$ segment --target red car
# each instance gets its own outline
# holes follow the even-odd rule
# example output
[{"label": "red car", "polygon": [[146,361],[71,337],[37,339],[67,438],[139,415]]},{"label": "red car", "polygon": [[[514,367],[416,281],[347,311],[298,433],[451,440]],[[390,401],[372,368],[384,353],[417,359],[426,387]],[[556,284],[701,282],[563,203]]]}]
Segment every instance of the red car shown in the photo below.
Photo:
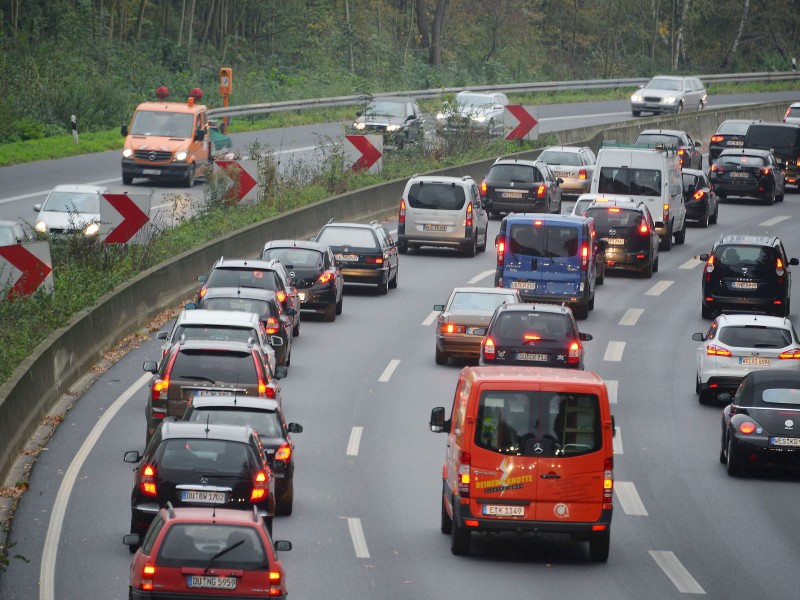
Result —
[{"label": "red car", "polygon": [[125,535],[123,542],[129,545],[142,543],[132,560],[130,571],[129,599],[134,600],[152,600],[156,598],[269,598],[286,599],[287,591],[284,571],[275,551],[291,551],[291,543],[287,541],[272,542],[265,523],[256,511],[204,508],[174,508],[168,503],[166,508],[161,509],[142,540],[135,534]]}]

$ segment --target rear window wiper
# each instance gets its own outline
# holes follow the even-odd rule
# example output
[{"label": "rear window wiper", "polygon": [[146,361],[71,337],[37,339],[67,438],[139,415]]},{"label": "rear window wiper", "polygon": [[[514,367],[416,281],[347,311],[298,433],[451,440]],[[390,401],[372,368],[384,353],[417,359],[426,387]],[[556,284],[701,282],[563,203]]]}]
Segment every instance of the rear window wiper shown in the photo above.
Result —
[{"label": "rear window wiper", "polygon": [[208,572],[212,564],[219,558],[225,554],[238,547],[243,544],[244,544],[245,540],[240,540],[232,545],[220,551],[213,556],[211,558],[205,567],[204,572]]},{"label": "rear window wiper", "polygon": [[179,379],[184,379],[202,381],[206,381],[212,383],[216,383],[216,380],[202,376],[190,375],[186,375],[182,374],[175,376]]}]

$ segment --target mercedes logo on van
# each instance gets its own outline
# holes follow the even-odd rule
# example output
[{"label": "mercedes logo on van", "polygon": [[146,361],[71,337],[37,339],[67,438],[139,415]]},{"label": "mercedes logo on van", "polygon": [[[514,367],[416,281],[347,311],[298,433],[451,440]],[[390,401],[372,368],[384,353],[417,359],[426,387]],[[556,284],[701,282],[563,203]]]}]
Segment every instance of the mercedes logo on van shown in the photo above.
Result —
[{"label": "mercedes logo on van", "polygon": [[148,158],[151,162],[152,161],[156,160],[156,152],[152,151],[148,154]]},{"label": "mercedes logo on van", "polygon": [[537,443],[533,446],[533,450],[535,454],[540,454],[544,452],[544,448],[542,443]]}]

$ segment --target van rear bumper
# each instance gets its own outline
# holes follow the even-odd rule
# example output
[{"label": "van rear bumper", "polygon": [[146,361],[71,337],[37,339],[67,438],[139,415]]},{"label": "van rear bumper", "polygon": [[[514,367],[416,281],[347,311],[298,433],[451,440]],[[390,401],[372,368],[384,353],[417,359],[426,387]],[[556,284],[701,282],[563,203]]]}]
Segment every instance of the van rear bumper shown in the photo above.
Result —
[{"label": "van rear bumper", "polygon": [[[526,536],[538,536],[563,535],[578,539],[585,538],[598,531],[594,527],[603,526],[607,529],[611,525],[613,510],[603,510],[599,519],[595,522],[534,521],[528,521],[495,518],[489,519],[473,515],[467,506],[455,504],[453,517],[459,526],[472,532],[487,533],[493,533],[508,532]],[[468,526],[465,520],[477,521],[477,526]]]},{"label": "van rear bumper", "polygon": [[137,177],[142,177],[154,179],[160,178],[167,179],[178,179],[185,178],[191,169],[196,169],[196,163],[179,162],[167,163],[168,164],[160,163],[151,165],[137,162],[131,159],[122,159],[122,174]]},{"label": "van rear bumper", "polygon": [[397,240],[401,246],[414,247],[434,247],[455,248],[460,249],[468,247],[473,243],[473,239],[471,235],[467,237],[449,237],[427,238],[423,236],[403,235],[398,233]]}]

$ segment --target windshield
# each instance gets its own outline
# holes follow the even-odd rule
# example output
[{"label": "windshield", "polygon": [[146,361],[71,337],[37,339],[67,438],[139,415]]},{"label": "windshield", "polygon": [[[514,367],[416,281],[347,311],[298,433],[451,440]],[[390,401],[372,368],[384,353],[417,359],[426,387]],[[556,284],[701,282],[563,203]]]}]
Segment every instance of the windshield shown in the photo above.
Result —
[{"label": "windshield", "polygon": [[660,195],[661,185],[661,174],[659,170],[651,169],[641,169],[610,167],[601,168],[597,192],[604,193],[655,196]]},{"label": "windshield", "polygon": [[543,151],[539,157],[539,159],[551,165],[578,166],[582,165],[580,156],[578,153],[574,153],[561,151]]},{"label": "windshield", "polygon": [[539,171],[532,166],[511,164],[492,165],[487,178],[493,181],[506,181],[525,182],[542,181]]},{"label": "windshield", "polygon": [[322,242],[331,246],[345,246],[374,249],[378,247],[377,241],[371,230],[366,228],[356,228],[338,227],[335,226],[331,227],[325,227],[318,236],[317,241]]},{"label": "windshield", "polygon": [[654,78],[644,87],[650,89],[655,89],[675,91],[682,91],[682,81],[678,79],[658,78]]},{"label": "windshield", "polygon": [[288,269],[321,269],[323,264],[323,254],[317,250],[302,248],[291,247],[287,248],[271,248],[263,252],[263,260],[270,260],[277,259]]},{"label": "windshield", "polygon": [[264,300],[236,298],[206,298],[201,301],[201,308],[209,310],[225,310],[254,313],[260,316],[265,315],[269,315],[276,311],[271,311],[271,304]]},{"label": "windshield", "polygon": [[194,120],[194,115],[190,113],[180,113],[156,111],[136,111],[129,133],[133,135],[156,136],[176,138],[193,138],[192,128]]},{"label": "windshield", "polygon": [[667,147],[678,147],[682,145],[679,137],[665,134],[643,134],[645,133],[639,135],[636,141],[636,145],[644,145],[653,146],[661,144]]},{"label": "windshield", "polygon": [[764,158],[759,156],[753,156],[738,154],[726,155],[724,154],[719,157],[717,162],[724,165],[758,167],[765,166],[766,162]]},{"label": "windshield", "polygon": [[456,99],[459,105],[466,108],[479,108],[493,105],[493,96],[477,95],[461,95],[459,94]]},{"label": "windshield", "polygon": [[585,214],[588,217],[593,217],[597,232],[607,232],[610,228],[619,229],[625,231],[631,228],[637,228],[641,225],[642,219],[642,213],[634,210],[625,210],[614,207],[599,207],[595,206],[587,210]]},{"label": "windshield", "polygon": [[253,356],[250,352],[229,352],[209,350],[191,350],[183,349],[177,354],[172,370],[172,377],[176,379],[216,383],[254,385],[259,383],[255,362]]},{"label": "windshield", "polygon": [[274,411],[258,410],[252,410],[240,408],[218,407],[205,407],[193,409],[187,420],[206,423],[250,426],[262,437],[282,437],[282,431],[278,414]]},{"label": "windshield", "polygon": [[246,477],[250,469],[249,446],[245,443],[228,440],[212,439],[178,439],[174,438],[162,441],[158,451],[160,455],[158,462],[161,471],[177,471],[188,472],[201,470],[205,473],[221,475],[242,476]]},{"label": "windshield", "polygon": [[219,569],[264,570],[269,567],[266,551],[255,526],[246,526],[225,525],[212,522],[205,522],[194,524],[175,523],[170,527],[160,547],[156,564],[171,567],[192,567],[204,569],[215,555],[237,544],[238,546],[221,555],[214,561],[213,566]]},{"label": "windshield", "polygon": [[455,185],[438,183],[415,183],[411,185],[408,194],[408,200],[410,207],[421,209],[452,210],[458,210],[464,207],[466,199],[464,188],[459,185]]},{"label": "windshield", "polygon": [[792,341],[791,332],[785,329],[759,326],[728,326],[721,328],[717,339],[729,346],[749,348],[783,348],[789,346]]},{"label": "windshield", "polygon": [[796,126],[782,125],[760,125],[753,125],[747,130],[746,145],[753,148],[796,149],[800,146],[800,130]]},{"label": "windshield", "polygon": [[53,191],[47,198],[42,208],[43,211],[48,211],[74,213],[80,213],[99,214],[100,210],[99,205],[99,195],[96,193],[65,191]]},{"label": "windshield", "polygon": [[390,101],[382,100],[376,100],[369,103],[364,116],[380,116],[403,117],[405,116],[405,102]]},{"label": "windshield", "polygon": [[539,257],[557,257],[564,258],[576,256],[578,251],[578,237],[579,231],[578,227],[572,226],[544,225],[535,226],[531,224],[513,224],[510,229],[510,250],[512,254]]},{"label": "windshield", "polygon": [[726,121],[721,124],[716,133],[718,134],[737,135],[745,135],[751,123],[752,122],[744,122]]}]

